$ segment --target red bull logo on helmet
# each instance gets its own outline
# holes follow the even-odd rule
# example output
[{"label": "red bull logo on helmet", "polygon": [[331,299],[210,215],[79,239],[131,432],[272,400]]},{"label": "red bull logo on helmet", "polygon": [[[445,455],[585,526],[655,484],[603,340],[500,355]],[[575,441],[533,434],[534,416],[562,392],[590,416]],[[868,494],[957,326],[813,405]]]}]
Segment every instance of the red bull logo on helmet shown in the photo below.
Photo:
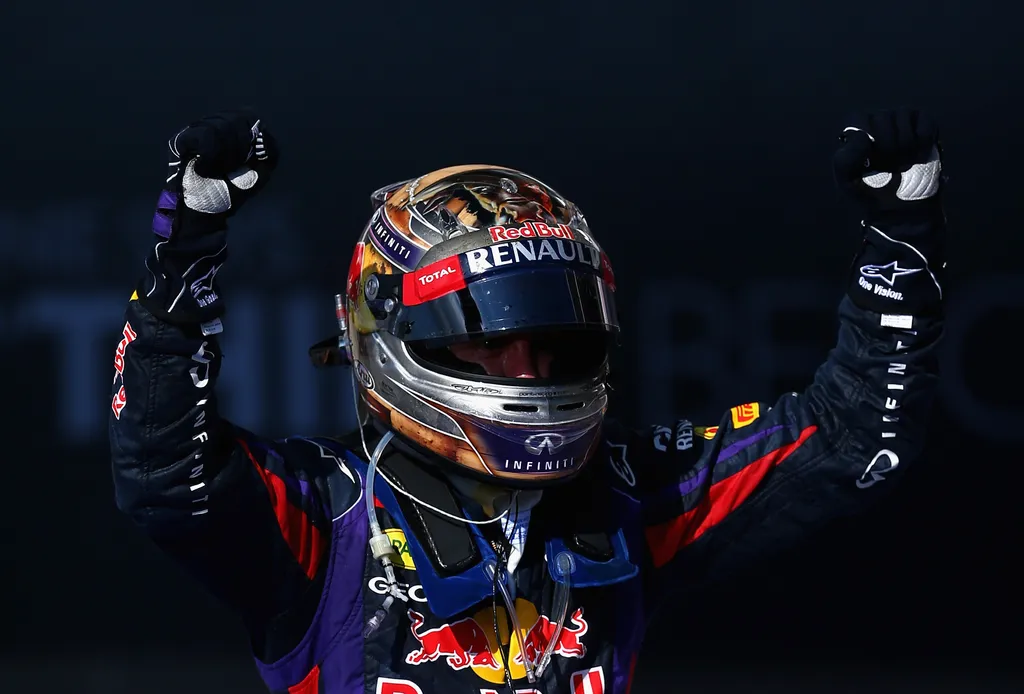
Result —
[{"label": "red bull logo on helmet", "polygon": [[491,607],[483,608],[472,616],[430,629],[422,629],[425,622],[424,615],[409,609],[410,629],[419,646],[406,656],[406,663],[413,665],[442,661],[455,670],[470,668],[483,680],[497,684],[504,682],[504,663],[502,649],[507,647],[509,658],[509,673],[514,680],[526,678],[526,658],[533,664],[538,663],[553,638],[552,657],[583,658],[586,653],[583,638],[589,627],[581,608],[574,610],[556,636],[557,623],[539,612],[530,601],[520,598],[514,602],[521,633],[510,638],[507,616],[503,607],[498,608],[498,635],[494,634],[494,617]]},{"label": "red bull logo on helmet", "polygon": [[487,228],[493,241],[508,241],[523,238],[557,238],[569,240],[576,240],[573,230],[567,224],[550,225],[541,222],[527,221],[523,227],[492,226]]}]

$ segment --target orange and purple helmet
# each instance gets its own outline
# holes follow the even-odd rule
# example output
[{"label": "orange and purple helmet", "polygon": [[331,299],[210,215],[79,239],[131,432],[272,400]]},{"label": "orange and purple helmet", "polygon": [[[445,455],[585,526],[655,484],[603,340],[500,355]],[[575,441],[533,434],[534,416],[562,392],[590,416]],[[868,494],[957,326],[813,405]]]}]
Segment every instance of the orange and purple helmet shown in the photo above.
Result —
[{"label": "orange and purple helmet", "polygon": [[[542,182],[516,170],[490,165],[465,165],[443,169],[378,190],[373,196],[375,209],[353,254],[341,309],[347,329],[347,348],[362,402],[384,428],[392,430],[402,443],[479,479],[502,486],[531,487],[567,479],[579,473],[596,452],[607,407],[608,345],[619,329],[614,303],[615,284],[611,266],[578,208]],[[514,350],[530,351],[532,368],[515,366]]]}]

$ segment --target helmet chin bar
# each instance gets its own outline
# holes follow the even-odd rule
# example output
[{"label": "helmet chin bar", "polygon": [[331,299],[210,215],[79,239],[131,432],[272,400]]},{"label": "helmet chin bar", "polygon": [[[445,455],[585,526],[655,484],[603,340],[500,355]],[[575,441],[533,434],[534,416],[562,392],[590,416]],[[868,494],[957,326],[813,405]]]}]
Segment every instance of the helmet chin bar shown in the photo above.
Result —
[{"label": "helmet chin bar", "polygon": [[[389,431],[395,433],[390,445],[409,458],[433,468],[457,486],[457,480],[463,480],[473,483],[479,483],[500,489],[512,491],[534,489],[546,489],[573,480],[575,475],[549,480],[514,479],[500,478],[470,469],[442,457],[431,451],[420,446],[413,441],[389,428],[384,422],[374,416],[369,419],[377,435],[382,436]],[[581,466],[584,470],[587,466]]]}]

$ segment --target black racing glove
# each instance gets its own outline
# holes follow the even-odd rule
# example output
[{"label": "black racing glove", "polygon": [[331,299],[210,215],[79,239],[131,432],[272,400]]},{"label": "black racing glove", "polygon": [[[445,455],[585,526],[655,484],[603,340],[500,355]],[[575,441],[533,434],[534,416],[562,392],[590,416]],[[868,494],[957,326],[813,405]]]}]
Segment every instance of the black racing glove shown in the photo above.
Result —
[{"label": "black racing glove", "polygon": [[158,238],[147,259],[148,272],[137,288],[138,299],[153,314],[174,324],[201,325],[205,334],[220,332],[223,306],[216,284],[216,276],[227,257],[226,240],[227,221],[242,205],[265,185],[277,161],[277,149],[273,140],[261,126],[261,122],[250,110],[224,112],[198,120],[182,130],[168,141],[170,155],[165,187],[159,198],[153,221],[153,232]]},{"label": "black racing glove", "polygon": [[914,315],[933,315],[939,312],[942,296],[941,279],[945,266],[946,236],[942,197],[943,182],[941,152],[937,126],[923,113],[909,108],[861,114],[850,118],[840,138],[843,144],[835,154],[833,164],[837,185],[865,229],[864,244],[852,267],[850,294],[855,303],[864,308],[885,314]]}]

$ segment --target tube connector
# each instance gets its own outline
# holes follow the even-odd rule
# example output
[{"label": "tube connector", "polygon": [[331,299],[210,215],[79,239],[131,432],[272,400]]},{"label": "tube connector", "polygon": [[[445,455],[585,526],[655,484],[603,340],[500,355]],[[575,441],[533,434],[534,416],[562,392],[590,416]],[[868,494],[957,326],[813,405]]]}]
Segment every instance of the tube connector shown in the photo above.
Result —
[{"label": "tube connector", "polygon": [[390,559],[393,557],[397,560],[398,556],[393,547],[389,538],[386,534],[380,533],[372,536],[369,540],[369,546],[375,560],[380,560],[386,557]]}]

